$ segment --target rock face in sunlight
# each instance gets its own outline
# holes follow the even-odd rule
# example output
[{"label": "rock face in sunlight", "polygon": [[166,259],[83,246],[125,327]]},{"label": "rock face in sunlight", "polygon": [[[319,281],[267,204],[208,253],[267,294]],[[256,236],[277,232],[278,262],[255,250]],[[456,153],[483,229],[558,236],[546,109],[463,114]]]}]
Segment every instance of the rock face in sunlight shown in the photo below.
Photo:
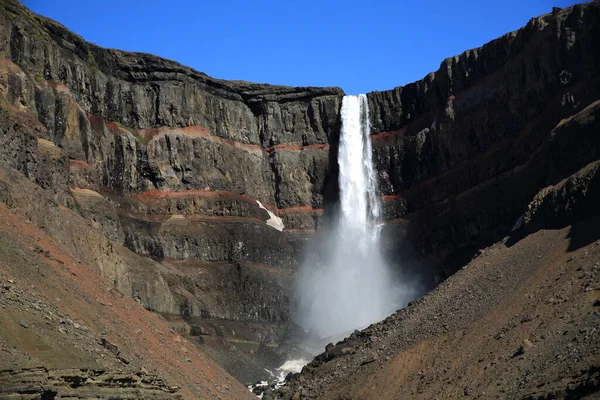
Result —
[{"label": "rock face in sunlight", "polygon": [[[330,167],[330,142],[336,142],[339,130],[338,112],[343,91],[337,88],[296,88],[217,80],[171,61],[145,54],[135,54],[101,48],[87,42],[53,21],[32,14],[16,1],[0,1],[3,98],[14,112],[26,113],[39,122],[39,131],[30,133],[44,157],[58,160],[52,170],[39,168],[30,155],[39,152],[23,145],[23,136],[12,135],[2,139],[7,162],[41,184],[73,196],[74,206],[91,219],[106,235],[136,253],[157,261],[168,260],[169,265],[159,273],[168,284],[158,286],[138,284],[146,280],[143,271],[119,271],[133,276],[130,280],[117,279],[121,291],[137,296],[143,305],[160,312],[190,316],[273,322],[287,321],[290,312],[289,277],[296,269],[304,237],[314,231],[321,220],[327,196],[335,191],[335,178]],[[204,272],[191,287],[180,278],[195,270]],[[269,290],[234,290],[246,281],[248,286],[270,285]],[[238,269],[238,275],[221,271],[223,262]],[[98,196],[85,196],[84,190],[94,191]],[[169,301],[154,301],[157,296]],[[203,288],[211,285],[210,293]]]}]

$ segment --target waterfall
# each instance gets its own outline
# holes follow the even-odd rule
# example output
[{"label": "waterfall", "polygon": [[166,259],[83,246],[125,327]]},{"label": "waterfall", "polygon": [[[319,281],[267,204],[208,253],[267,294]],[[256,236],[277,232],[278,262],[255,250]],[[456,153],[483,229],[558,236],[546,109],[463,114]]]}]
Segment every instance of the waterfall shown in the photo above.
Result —
[{"label": "waterfall", "polygon": [[314,336],[322,338],[345,334],[355,329],[360,329],[389,315],[405,303],[405,289],[394,281],[390,271],[381,254],[379,239],[379,227],[381,208],[377,191],[377,181],[373,167],[368,102],[365,95],[343,97],[341,113],[341,129],[338,159],[339,169],[340,211],[333,231],[328,232],[327,237],[319,239],[319,245],[315,245],[303,265],[298,279],[297,296],[298,303],[297,322]]},{"label": "waterfall", "polygon": [[370,127],[368,103],[365,95],[344,97],[341,112],[342,123],[338,158],[341,213],[340,220],[341,228],[340,233],[359,245],[362,253],[366,253],[378,244],[378,231],[377,226],[380,216],[380,206],[377,194],[377,185],[372,162],[372,150],[370,138]]}]

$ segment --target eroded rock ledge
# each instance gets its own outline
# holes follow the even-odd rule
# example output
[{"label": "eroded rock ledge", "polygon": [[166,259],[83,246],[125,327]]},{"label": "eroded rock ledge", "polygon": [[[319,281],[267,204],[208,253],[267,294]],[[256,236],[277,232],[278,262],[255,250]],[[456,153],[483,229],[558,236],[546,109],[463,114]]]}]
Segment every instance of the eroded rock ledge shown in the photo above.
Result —
[{"label": "eroded rock ledge", "polygon": [[177,399],[182,397],[175,394],[177,389],[167,385],[160,378],[141,374],[133,374],[95,370],[70,369],[62,370],[49,370],[45,368],[35,368],[22,370],[0,371],[0,396],[11,398],[32,398],[36,396],[42,399],[64,398],[81,399],[145,399]]}]

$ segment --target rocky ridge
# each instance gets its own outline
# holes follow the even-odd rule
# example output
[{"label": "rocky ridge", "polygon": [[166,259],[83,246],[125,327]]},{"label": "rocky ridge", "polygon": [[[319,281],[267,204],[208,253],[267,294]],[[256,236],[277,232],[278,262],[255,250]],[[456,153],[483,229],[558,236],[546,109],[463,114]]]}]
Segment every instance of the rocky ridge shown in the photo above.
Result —
[{"label": "rocky ridge", "polygon": [[16,371],[6,371],[0,372],[0,395],[9,398],[40,398],[44,399],[56,397],[82,399],[86,398],[103,399],[171,399],[180,397],[172,395],[176,390],[171,388],[151,377],[146,377],[142,374],[136,375],[101,371],[79,370],[54,370],[50,371],[44,368],[36,368]]}]

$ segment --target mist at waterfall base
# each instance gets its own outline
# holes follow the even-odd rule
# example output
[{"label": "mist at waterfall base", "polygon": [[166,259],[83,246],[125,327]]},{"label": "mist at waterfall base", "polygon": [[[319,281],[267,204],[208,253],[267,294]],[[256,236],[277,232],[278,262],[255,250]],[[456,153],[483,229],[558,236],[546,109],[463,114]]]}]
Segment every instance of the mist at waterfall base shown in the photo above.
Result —
[{"label": "mist at waterfall base", "polygon": [[341,116],[342,122],[338,157],[339,173],[340,208],[333,226],[313,242],[308,250],[297,280],[295,322],[308,332],[313,339],[327,339],[334,342],[356,329],[361,329],[390,315],[415,297],[416,290],[403,283],[396,270],[392,271],[383,258],[379,242],[381,210],[377,189],[377,180],[373,168],[368,107],[366,95],[343,97]]}]

